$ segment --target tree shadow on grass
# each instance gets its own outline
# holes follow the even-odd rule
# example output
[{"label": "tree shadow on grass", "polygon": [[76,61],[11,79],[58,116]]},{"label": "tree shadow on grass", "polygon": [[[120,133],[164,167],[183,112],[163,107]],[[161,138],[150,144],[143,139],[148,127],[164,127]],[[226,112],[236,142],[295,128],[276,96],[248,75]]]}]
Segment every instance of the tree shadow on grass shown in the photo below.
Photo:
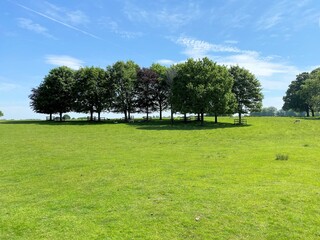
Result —
[{"label": "tree shadow on grass", "polygon": [[231,128],[248,127],[251,125],[234,125],[233,123],[229,123],[223,122],[220,123],[206,122],[206,120],[202,126],[200,122],[194,121],[185,122],[181,121],[176,121],[175,120],[173,124],[171,124],[170,120],[153,120],[149,121],[139,122],[129,123],[129,124],[137,129],[144,130],[203,130],[216,129]]},{"label": "tree shadow on grass", "polygon": [[55,125],[59,126],[64,125],[75,126],[80,125],[78,126],[95,125],[110,124],[114,124],[115,121],[103,121],[99,122],[95,121],[73,120],[69,121],[61,121],[63,122],[58,121],[54,121],[36,120],[8,120],[4,121],[0,121],[0,124],[5,124],[20,125],[18,124],[25,125],[29,125],[27,124],[34,125],[50,125],[55,126]]},{"label": "tree shadow on grass", "polygon": [[320,117],[316,116],[318,117],[297,117],[297,119],[304,120],[311,120],[315,121],[316,120],[320,120]]},{"label": "tree shadow on grass", "polygon": [[34,120],[12,120],[0,121],[0,124],[21,125],[36,125],[59,126],[85,126],[108,125],[113,125],[117,124],[130,126],[142,130],[203,130],[214,129],[233,128],[248,127],[251,125],[234,125],[236,124],[226,122],[214,123],[211,121],[205,121],[203,125],[197,121],[192,121],[184,122],[176,119],[172,125],[170,119],[160,120],[156,120],[154,119],[149,121],[139,120],[139,119],[134,122],[126,122],[116,119],[112,119],[110,120],[98,122],[96,121],[75,120],[67,121],[56,121]]}]

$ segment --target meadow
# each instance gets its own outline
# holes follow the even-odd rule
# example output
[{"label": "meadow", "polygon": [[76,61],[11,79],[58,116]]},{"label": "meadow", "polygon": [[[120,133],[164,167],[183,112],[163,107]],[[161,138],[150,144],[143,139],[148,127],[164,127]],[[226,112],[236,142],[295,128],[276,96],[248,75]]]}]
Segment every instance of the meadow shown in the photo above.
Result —
[{"label": "meadow", "polygon": [[[247,126],[234,126],[231,117],[219,118],[220,124],[214,124],[212,118],[206,118],[204,127],[194,123],[177,123],[171,126],[169,120],[131,123],[101,123],[73,122],[53,123],[42,121],[0,121],[0,239],[273,239],[320,239],[320,133],[320,119],[302,119],[296,123],[294,118],[248,118]],[[287,156],[287,160],[276,160],[277,155]]]}]

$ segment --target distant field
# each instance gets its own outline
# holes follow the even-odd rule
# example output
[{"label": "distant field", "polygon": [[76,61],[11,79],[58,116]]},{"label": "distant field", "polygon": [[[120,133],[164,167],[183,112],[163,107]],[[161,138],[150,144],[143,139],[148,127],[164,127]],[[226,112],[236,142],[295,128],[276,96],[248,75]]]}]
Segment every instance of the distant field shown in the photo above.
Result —
[{"label": "distant field", "polygon": [[[170,125],[169,121],[153,121],[149,123],[117,124],[112,123],[94,124],[83,122],[55,123],[27,121],[0,121],[0,239],[202,239],[320,239],[320,119],[301,119],[300,123],[294,123],[295,118],[248,118],[248,126],[234,126],[232,118],[219,118],[220,124],[213,124],[209,118],[203,127],[196,123]],[[289,160],[276,160],[276,155],[287,156]]]}]

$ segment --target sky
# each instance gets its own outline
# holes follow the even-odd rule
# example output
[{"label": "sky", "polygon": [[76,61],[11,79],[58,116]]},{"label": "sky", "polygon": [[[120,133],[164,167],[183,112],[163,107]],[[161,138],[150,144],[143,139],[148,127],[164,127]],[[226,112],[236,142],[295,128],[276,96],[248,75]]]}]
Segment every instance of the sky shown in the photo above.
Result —
[{"label": "sky", "polygon": [[155,1],[145,0],[67,0],[0,0],[0,109],[6,119],[44,119],[45,115],[34,113],[29,106],[31,89],[38,86],[51,69],[63,65],[76,69],[86,66],[94,66],[104,68],[118,61],[133,60],[142,67],[148,67],[153,63],[159,63],[167,66],[185,61],[186,59],[208,57],[219,64],[228,66],[238,65],[252,72],[262,84],[264,97],[263,107],[274,106],[279,109],[284,105],[282,99],[291,81],[295,80],[297,74],[310,71],[320,66],[320,0],[266,0],[262,1],[250,0],[159,0]]}]

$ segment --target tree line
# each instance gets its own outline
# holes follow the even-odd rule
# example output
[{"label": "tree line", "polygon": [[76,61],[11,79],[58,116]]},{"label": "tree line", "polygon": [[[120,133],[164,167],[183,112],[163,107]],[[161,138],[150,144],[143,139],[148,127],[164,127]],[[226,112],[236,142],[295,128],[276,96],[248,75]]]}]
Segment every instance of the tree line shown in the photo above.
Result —
[{"label": "tree line", "polygon": [[261,84],[254,75],[247,70],[238,66],[225,67],[220,65],[207,58],[197,60],[189,59],[186,62],[167,67],[155,63],[148,68],[142,68],[133,61],[119,61],[103,69],[99,67],[84,67],[77,70],[73,70],[65,66],[54,68],[44,78],[38,87],[32,89],[29,97],[31,101],[30,106],[37,113],[49,114],[52,121],[52,114],[59,114],[62,121],[62,114],[68,112],[89,113],[91,121],[95,112],[98,116],[98,121],[102,112],[123,113],[125,121],[129,121],[134,113],[145,113],[147,121],[151,112],[159,112],[161,120],[163,111],[170,110],[172,121],[174,113],[189,114],[196,114],[202,123],[206,113],[214,114],[216,123],[218,115],[229,113],[238,113],[240,123],[242,114],[252,111],[259,111],[262,106]]},{"label": "tree line", "polygon": [[283,98],[284,102],[282,109],[285,110],[292,110],[298,112],[305,112],[309,118],[311,112],[311,116],[315,116],[315,113],[320,111],[320,68],[317,68],[310,72],[311,73],[305,72],[297,75],[295,80],[291,82],[286,92],[286,94]]}]

